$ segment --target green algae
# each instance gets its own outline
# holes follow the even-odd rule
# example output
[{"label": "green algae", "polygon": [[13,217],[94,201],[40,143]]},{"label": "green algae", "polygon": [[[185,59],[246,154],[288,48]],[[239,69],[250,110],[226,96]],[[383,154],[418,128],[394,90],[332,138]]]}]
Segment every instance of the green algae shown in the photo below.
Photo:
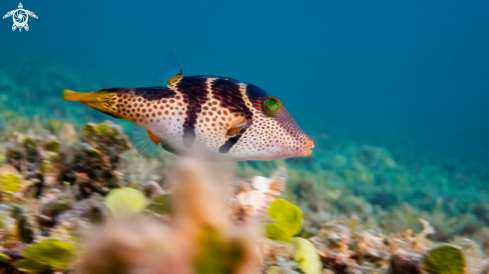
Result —
[{"label": "green algae", "polygon": [[197,253],[193,260],[193,265],[196,273],[201,274],[213,273],[216,274],[235,274],[239,273],[239,269],[246,256],[245,245],[238,240],[228,240],[223,237],[217,229],[210,226],[204,226],[202,233],[196,243],[198,247]]},{"label": "green algae", "polygon": [[280,241],[287,242],[291,239],[291,235],[289,234],[283,229],[276,224],[266,224],[266,234],[269,239]]},{"label": "green algae", "polygon": [[173,212],[172,199],[172,195],[168,194],[164,194],[155,198],[148,204],[147,209],[156,213],[161,214],[170,214]]},{"label": "green algae", "polygon": [[11,260],[10,256],[6,255],[7,254],[0,253],[0,262],[8,263],[11,262],[12,258]]},{"label": "green algae", "polygon": [[25,243],[32,243],[34,240],[34,233],[32,229],[32,225],[28,222],[27,217],[24,215],[20,215],[17,219],[17,228],[20,239]]},{"label": "green algae", "polygon": [[15,265],[18,269],[30,273],[42,273],[50,270],[51,269],[57,269],[66,270],[70,268],[70,264],[75,252],[74,246],[70,243],[61,241],[61,240],[53,238],[46,238],[38,242],[28,246],[24,251],[24,259],[17,261]]},{"label": "green algae", "polygon": [[117,215],[121,213],[121,211],[140,211],[144,209],[147,205],[147,200],[145,196],[141,191],[131,188],[119,188],[113,190],[106,196],[105,200],[107,205],[114,215]]},{"label": "green algae", "polygon": [[303,217],[301,209],[293,204],[283,199],[275,199],[268,209],[268,212],[271,218],[274,219],[275,223],[266,225],[267,236],[271,239],[275,240],[284,241],[289,241],[292,237],[300,232],[302,228],[302,221]]},{"label": "green algae", "polygon": [[46,149],[51,152],[57,152],[57,149],[58,151],[60,145],[59,142],[55,141],[52,141],[46,144]]},{"label": "green algae", "polygon": [[444,246],[437,247],[429,251],[426,255],[423,261],[424,268],[428,273],[435,274],[464,274],[464,269],[466,264],[464,256],[461,249],[457,247],[450,245],[442,245]]},{"label": "green algae", "polygon": [[15,192],[19,192],[22,181],[21,180],[17,175],[13,174],[3,174],[5,175],[0,175],[0,190],[4,191]]},{"label": "green algae", "polygon": [[307,240],[302,238],[295,237],[291,239],[291,243],[294,248],[294,260],[304,272],[306,274],[320,274],[322,270],[322,264],[319,256],[315,247],[311,242]]},{"label": "green algae", "polygon": [[22,259],[17,261],[16,261],[14,265],[19,270],[29,273],[44,273],[52,269],[51,268],[50,266],[43,263],[27,259]]}]

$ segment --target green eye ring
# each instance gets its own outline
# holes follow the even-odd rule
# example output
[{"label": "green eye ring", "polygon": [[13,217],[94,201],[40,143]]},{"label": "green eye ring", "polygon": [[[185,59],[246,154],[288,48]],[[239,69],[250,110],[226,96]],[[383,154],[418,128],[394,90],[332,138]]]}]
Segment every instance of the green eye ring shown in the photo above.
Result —
[{"label": "green eye ring", "polygon": [[282,110],[282,106],[281,101],[277,98],[273,96],[269,96],[264,102],[263,104],[264,114],[267,116],[273,117],[277,117],[281,112]]},{"label": "green eye ring", "polygon": [[269,98],[268,100],[267,98],[266,105],[267,103],[267,108],[272,111],[276,111],[279,110],[280,106],[280,102],[276,100],[273,98]]}]

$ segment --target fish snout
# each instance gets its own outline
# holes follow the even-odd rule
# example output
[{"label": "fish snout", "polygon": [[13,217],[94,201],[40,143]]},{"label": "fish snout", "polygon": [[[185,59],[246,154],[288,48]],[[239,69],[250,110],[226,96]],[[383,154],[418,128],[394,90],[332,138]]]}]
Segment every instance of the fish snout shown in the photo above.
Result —
[{"label": "fish snout", "polygon": [[304,157],[309,156],[312,154],[312,150],[315,146],[314,142],[310,139],[305,142],[305,144]]},{"label": "fish snout", "polygon": [[304,139],[302,140],[301,141],[300,149],[297,151],[295,156],[292,157],[306,157],[311,155],[312,154],[312,150],[315,146],[314,141],[311,139],[306,135]]}]

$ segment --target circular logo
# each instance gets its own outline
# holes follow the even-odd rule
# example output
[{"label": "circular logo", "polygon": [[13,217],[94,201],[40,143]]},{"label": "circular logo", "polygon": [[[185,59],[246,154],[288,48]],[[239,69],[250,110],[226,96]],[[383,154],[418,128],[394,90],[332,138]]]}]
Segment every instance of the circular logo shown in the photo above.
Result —
[{"label": "circular logo", "polygon": [[22,27],[26,25],[28,20],[28,15],[25,10],[21,9],[16,9],[13,15],[13,17],[14,21],[17,26],[18,27]]}]

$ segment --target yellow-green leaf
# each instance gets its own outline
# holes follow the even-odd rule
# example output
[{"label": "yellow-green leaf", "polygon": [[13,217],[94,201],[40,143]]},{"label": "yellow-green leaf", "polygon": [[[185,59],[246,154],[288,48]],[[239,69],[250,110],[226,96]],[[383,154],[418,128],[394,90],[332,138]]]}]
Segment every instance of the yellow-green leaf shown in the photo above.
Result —
[{"label": "yellow-green leaf", "polygon": [[5,228],[5,224],[4,217],[1,213],[0,216],[0,229],[1,229]]},{"label": "yellow-green leaf", "polygon": [[73,244],[68,242],[64,242],[58,239],[52,238],[46,238],[38,242],[27,247],[24,252],[24,256],[25,258],[35,262],[47,265],[53,268],[67,270],[65,269],[69,269],[69,264],[74,254],[75,250]]},{"label": "yellow-green leaf", "polygon": [[465,259],[461,249],[455,246],[451,245],[444,245],[439,247],[435,248],[428,252],[423,261],[424,263],[424,268],[428,273],[435,274],[460,274],[464,273],[465,263]]},{"label": "yellow-green leaf", "polygon": [[10,256],[6,255],[7,254],[0,253],[0,262],[5,262],[7,263],[11,261],[11,260]]},{"label": "yellow-green leaf", "polygon": [[132,188],[119,188],[113,190],[106,196],[105,201],[110,210],[115,214],[120,211],[139,211],[145,208],[147,203],[147,200],[145,196],[142,192]]},{"label": "yellow-green leaf", "polygon": [[22,181],[21,178],[14,174],[5,174],[0,176],[0,189],[4,191],[14,192],[18,192],[20,190],[20,186]]},{"label": "yellow-green leaf", "polygon": [[226,239],[216,228],[205,225],[201,231],[201,234],[196,244],[197,253],[193,259],[194,270],[196,274],[206,274],[210,273],[215,274],[225,274],[238,273],[239,268],[248,255],[243,241],[236,239]]},{"label": "yellow-green leaf", "polygon": [[46,143],[46,148],[48,151],[55,152],[58,150],[59,146],[59,142],[55,141],[52,141],[47,144]]},{"label": "yellow-green leaf", "polygon": [[276,199],[270,206],[268,210],[270,217],[274,219],[276,227],[274,226],[267,225],[267,234],[272,235],[276,235],[280,234],[285,233],[285,235],[275,236],[277,238],[289,239],[300,232],[302,228],[302,223],[303,215],[301,209],[293,204],[283,199]]},{"label": "yellow-green leaf", "polygon": [[171,198],[173,197],[169,194],[165,194],[157,197],[151,201],[147,208],[148,209],[156,213],[161,214],[171,214],[172,210],[172,203]]},{"label": "yellow-green leaf", "polygon": [[266,224],[266,229],[267,237],[270,239],[278,241],[288,242],[291,238],[291,236],[286,233],[286,232],[277,225],[275,224]]},{"label": "yellow-green leaf", "polygon": [[294,247],[294,260],[298,265],[304,272],[306,274],[320,274],[322,270],[322,264],[318,253],[314,245],[309,241],[302,238],[296,237],[291,239],[291,243]]},{"label": "yellow-green leaf", "polygon": [[47,265],[42,263],[27,259],[22,259],[17,261],[16,260],[15,266],[17,269],[28,273],[43,273],[49,271],[51,268]]}]

